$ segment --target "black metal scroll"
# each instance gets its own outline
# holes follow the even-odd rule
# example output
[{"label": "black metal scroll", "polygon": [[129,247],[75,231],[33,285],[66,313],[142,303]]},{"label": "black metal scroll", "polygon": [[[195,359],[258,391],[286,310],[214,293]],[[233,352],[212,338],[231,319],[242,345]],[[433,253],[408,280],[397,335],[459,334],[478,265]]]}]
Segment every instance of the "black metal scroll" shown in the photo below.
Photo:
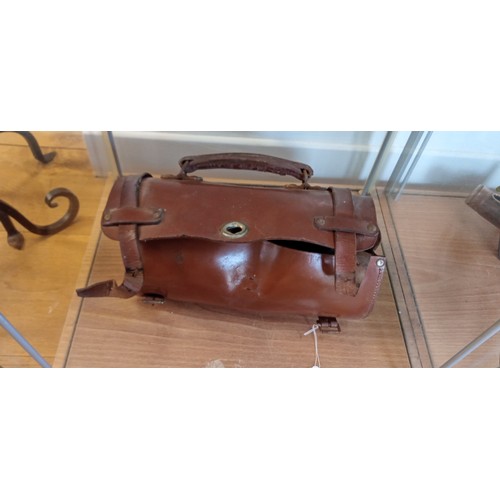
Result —
[{"label": "black metal scroll", "polygon": [[2,223],[8,234],[8,242],[11,247],[18,249],[22,249],[24,242],[24,238],[22,234],[17,231],[10,218],[14,219],[25,228],[32,233],[39,235],[51,235],[61,231],[70,225],[77,216],[79,209],[79,200],[71,191],[65,188],[57,188],[50,191],[45,198],[45,202],[49,207],[54,208],[59,205],[53,200],[60,197],[66,197],[69,201],[69,207],[65,214],[58,220],[48,225],[39,225],[35,224],[6,202],[0,200],[0,223]]},{"label": "black metal scroll", "polygon": [[[60,232],[71,224],[77,216],[79,209],[79,201],[75,194],[65,188],[57,188],[50,191],[45,198],[45,202],[49,207],[54,208],[59,205],[53,200],[62,197],[68,199],[69,203],[68,209],[64,215],[56,221],[47,225],[38,225],[32,222],[17,210],[6,202],[0,199],[0,222],[7,232],[9,245],[19,250],[23,248],[24,244],[24,237],[16,228],[11,219],[16,221],[29,231],[38,235],[51,235]],[[21,135],[26,141],[34,157],[39,161],[46,164],[53,160],[56,154],[55,152],[44,154],[41,149],[35,137],[29,132],[19,131],[21,132],[13,132]]]}]

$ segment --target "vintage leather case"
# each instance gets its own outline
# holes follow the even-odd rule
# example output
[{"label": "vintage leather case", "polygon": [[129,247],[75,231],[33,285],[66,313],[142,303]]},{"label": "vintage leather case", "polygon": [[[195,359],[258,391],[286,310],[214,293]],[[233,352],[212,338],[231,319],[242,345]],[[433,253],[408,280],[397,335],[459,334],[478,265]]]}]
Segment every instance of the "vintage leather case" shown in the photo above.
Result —
[{"label": "vintage leather case", "polygon": [[[313,169],[306,165],[264,155],[232,153],[182,158],[180,175],[160,179],[145,175],[120,177],[112,189],[102,217],[102,229],[105,235],[119,242],[125,268],[125,278],[121,286],[110,280],[77,291],[80,297],[112,296],[124,298],[139,294],[262,313],[287,313],[323,317],[363,318],[371,311],[380,288],[386,261],[373,253],[381,240],[373,200],[368,196],[359,196],[344,188],[319,188],[308,184]],[[206,182],[187,173],[207,168],[226,168],[259,170],[298,177],[302,184],[283,187]]]}]

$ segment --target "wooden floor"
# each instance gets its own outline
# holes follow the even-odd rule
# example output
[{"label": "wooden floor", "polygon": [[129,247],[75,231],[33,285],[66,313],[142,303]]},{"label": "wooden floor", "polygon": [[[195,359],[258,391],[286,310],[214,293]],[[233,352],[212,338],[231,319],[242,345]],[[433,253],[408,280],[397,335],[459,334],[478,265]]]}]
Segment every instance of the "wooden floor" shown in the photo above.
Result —
[{"label": "wooden floor", "polygon": [[[66,208],[65,200],[61,201],[61,208],[49,208],[43,203],[46,193],[56,187],[66,187],[76,194],[80,202],[80,212],[73,224],[60,233],[47,237],[33,235],[16,224],[25,237],[25,248],[20,251],[8,246],[5,233],[0,226],[0,310],[42,355],[49,363],[53,362],[70,302],[74,294],[75,285],[103,189],[105,181],[94,176],[80,132],[35,132],[44,153],[55,150],[57,154],[54,161],[44,166],[34,159],[24,140],[16,134],[0,133],[0,168],[2,179],[0,190],[0,198],[12,205],[37,224],[45,224],[55,221]],[[30,367],[39,365],[0,327],[0,365],[4,367]]]}]

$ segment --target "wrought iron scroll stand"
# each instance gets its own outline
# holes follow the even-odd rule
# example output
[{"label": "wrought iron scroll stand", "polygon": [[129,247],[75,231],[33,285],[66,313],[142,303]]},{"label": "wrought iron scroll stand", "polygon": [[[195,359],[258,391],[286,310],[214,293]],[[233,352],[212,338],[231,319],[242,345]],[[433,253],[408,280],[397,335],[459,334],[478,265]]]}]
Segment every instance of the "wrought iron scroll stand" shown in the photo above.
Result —
[{"label": "wrought iron scroll stand", "polygon": [[[45,202],[49,207],[54,208],[59,205],[53,200],[60,197],[68,198],[69,203],[69,207],[66,213],[58,220],[48,225],[38,225],[33,223],[11,205],[0,199],[0,222],[5,229],[8,235],[8,242],[11,247],[19,250],[23,248],[24,244],[24,237],[16,228],[11,219],[14,219],[26,229],[31,232],[38,235],[51,235],[60,232],[71,224],[78,214],[79,208],[79,200],[71,191],[65,188],[55,188],[45,195]],[[14,132],[21,135],[26,141],[34,157],[39,161],[44,164],[50,163],[57,154],[53,151],[44,155],[35,137],[29,132],[24,131]]]},{"label": "wrought iron scroll stand", "polygon": [[[45,202],[49,207],[54,208],[59,205],[53,200],[62,197],[67,198],[69,202],[69,207],[67,211],[61,218],[49,225],[38,225],[33,223],[17,210],[6,202],[0,199],[0,222],[7,232],[9,245],[16,249],[21,250],[24,245],[24,237],[16,228],[12,222],[11,218],[15,220],[26,229],[31,232],[38,235],[51,235],[60,232],[71,224],[78,214],[79,208],[79,201],[75,194],[65,188],[55,188],[45,195]],[[1,312],[0,315],[0,326],[6,330],[40,366],[50,368],[49,364],[38,352],[7,319]],[[13,132],[22,136],[26,141],[34,157],[43,164],[49,164],[54,158],[57,152],[43,153],[36,139],[30,132],[24,131]]]}]

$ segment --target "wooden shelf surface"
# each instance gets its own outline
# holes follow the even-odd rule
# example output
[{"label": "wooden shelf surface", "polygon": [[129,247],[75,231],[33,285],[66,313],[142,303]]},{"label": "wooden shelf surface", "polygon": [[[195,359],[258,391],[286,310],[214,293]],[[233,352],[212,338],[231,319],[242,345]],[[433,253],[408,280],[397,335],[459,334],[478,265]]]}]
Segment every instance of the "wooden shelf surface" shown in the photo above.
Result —
[{"label": "wooden shelf surface", "polygon": [[[433,366],[440,366],[480,334],[497,322],[500,316],[500,260],[496,257],[499,235],[498,230],[466,205],[464,196],[451,195],[447,193],[414,193],[404,193],[397,201],[381,202],[386,225],[392,225],[395,229],[395,234],[390,241],[391,248],[400,247],[403,262],[397,263],[406,267],[423,334]],[[500,335],[498,335],[463,361],[460,366],[498,367],[500,352]]]}]

